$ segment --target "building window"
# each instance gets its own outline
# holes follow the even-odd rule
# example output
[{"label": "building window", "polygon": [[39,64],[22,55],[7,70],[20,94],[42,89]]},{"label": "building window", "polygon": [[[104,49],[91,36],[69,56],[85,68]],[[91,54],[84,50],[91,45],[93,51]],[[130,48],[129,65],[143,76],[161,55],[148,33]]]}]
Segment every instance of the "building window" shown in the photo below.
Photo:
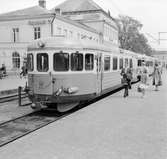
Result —
[{"label": "building window", "polygon": [[104,71],[109,71],[110,69],[110,58],[111,57],[107,56],[105,57],[104,58]]},{"label": "building window", "polygon": [[74,53],[72,53],[71,56],[71,70],[74,71],[79,71],[83,70],[83,54],[82,54],[78,52]]},{"label": "building window", "polygon": [[54,70],[57,71],[68,71],[69,69],[69,54],[67,53],[65,53],[61,51],[60,53],[55,53],[54,56],[54,62],[53,60]]},{"label": "building window", "polygon": [[86,54],[85,57],[85,70],[93,70],[94,64],[94,55],[92,54]]},{"label": "building window", "polygon": [[12,29],[13,33],[12,31],[13,37],[13,42],[18,42],[19,40],[19,28],[14,28]]},{"label": "building window", "polygon": [[34,39],[38,39],[41,38],[41,28],[39,27],[34,27]]},{"label": "building window", "polygon": [[13,68],[20,68],[20,56],[18,52],[14,52],[12,55],[12,58]]}]

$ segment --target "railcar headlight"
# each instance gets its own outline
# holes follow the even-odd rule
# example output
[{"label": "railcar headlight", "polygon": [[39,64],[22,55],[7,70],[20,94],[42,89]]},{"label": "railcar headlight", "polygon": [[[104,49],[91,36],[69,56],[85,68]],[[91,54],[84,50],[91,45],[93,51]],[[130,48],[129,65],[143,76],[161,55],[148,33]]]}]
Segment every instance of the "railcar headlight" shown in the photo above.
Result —
[{"label": "railcar headlight", "polygon": [[60,87],[54,94],[57,96],[59,96],[63,91],[62,87],[61,89]]},{"label": "railcar headlight", "polygon": [[64,90],[66,93],[72,94],[78,92],[79,88],[78,90],[78,87],[70,87]]}]

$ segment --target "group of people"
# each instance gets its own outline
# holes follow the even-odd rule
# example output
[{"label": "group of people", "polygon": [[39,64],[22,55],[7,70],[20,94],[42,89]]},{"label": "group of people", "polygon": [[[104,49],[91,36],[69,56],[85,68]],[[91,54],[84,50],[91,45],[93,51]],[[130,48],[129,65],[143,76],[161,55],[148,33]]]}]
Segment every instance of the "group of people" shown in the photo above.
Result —
[{"label": "group of people", "polygon": [[6,68],[5,64],[2,64],[2,67],[0,69],[0,79],[3,79],[1,78],[7,75]]},{"label": "group of people", "polygon": [[[142,66],[139,71],[137,76],[139,81],[138,88],[137,86],[137,91],[141,93],[141,95],[142,99],[145,95],[145,92],[149,85],[148,80],[149,82],[149,76],[151,76],[153,80],[152,79],[152,83],[155,87],[155,91],[158,91],[158,86],[162,85],[162,81],[161,76],[162,72],[159,66],[158,67],[158,63],[155,63],[154,69],[152,73],[150,75],[149,72],[146,66],[145,67],[145,62],[142,62]],[[124,83],[124,95],[122,96],[127,97],[128,95],[128,90],[131,89],[131,83],[133,75],[133,72],[131,68],[123,68],[121,71],[121,75],[122,77],[121,81],[123,85]]]}]

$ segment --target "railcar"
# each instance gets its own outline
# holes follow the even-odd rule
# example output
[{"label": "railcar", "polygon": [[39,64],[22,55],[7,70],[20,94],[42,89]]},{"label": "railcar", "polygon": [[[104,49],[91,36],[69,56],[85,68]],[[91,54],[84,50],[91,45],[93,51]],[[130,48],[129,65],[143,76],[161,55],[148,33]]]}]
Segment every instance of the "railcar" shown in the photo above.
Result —
[{"label": "railcar", "polygon": [[[38,39],[31,43],[28,47],[27,59],[28,63],[28,91],[29,97],[32,102],[32,108],[39,108],[48,107],[53,108],[60,112],[62,111],[66,111],[78,105],[78,103],[89,100],[101,95],[121,86],[121,79],[120,72],[123,67],[128,66],[136,70],[137,66],[137,54],[123,50],[120,50],[117,46],[110,47],[110,48],[100,44],[84,40],[78,41],[61,37],[48,37],[50,38]],[[136,76],[134,72],[134,79],[136,79]]]}]

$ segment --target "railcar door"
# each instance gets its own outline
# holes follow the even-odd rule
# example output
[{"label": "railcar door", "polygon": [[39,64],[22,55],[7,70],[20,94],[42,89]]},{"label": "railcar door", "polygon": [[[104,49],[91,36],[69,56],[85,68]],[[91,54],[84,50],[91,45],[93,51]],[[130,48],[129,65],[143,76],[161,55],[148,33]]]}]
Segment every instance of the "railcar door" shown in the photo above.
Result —
[{"label": "railcar door", "polygon": [[49,55],[46,53],[37,53],[36,58],[37,58],[36,60],[37,72],[34,76],[34,93],[39,94],[51,95],[52,93],[52,76],[50,71],[49,73]]},{"label": "railcar door", "polygon": [[97,94],[100,94],[102,91],[102,78],[103,74],[102,65],[102,53],[97,53],[97,66],[96,70],[97,74],[97,80],[96,84],[97,82],[96,87],[97,85],[96,90]]}]

